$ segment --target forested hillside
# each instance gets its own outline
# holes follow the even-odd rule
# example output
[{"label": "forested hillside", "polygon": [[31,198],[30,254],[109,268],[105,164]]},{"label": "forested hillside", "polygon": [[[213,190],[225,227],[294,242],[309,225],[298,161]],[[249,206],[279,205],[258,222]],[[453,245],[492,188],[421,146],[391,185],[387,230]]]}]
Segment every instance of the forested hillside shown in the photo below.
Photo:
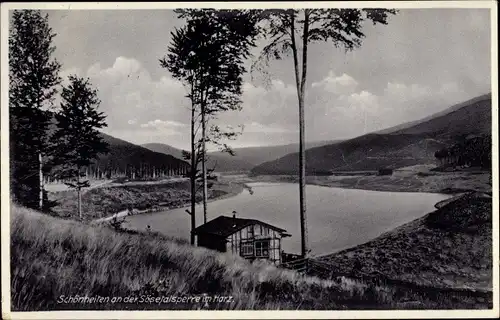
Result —
[{"label": "forested hillside", "polygon": [[[171,155],[155,152],[148,149],[108,135],[101,132],[104,141],[108,144],[109,152],[100,155],[93,165],[89,166],[86,171],[89,178],[94,179],[112,179],[120,177],[127,177],[131,179],[153,179],[167,176],[182,175],[186,173],[189,167],[188,163]],[[50,181],[56,180],[57,175],[46,178]]]},{"label": "forested hillside", "polygon": [[[394,127],[386,133],[374,133],[365,135],[352,139],[336,143],[309,149],[306,152],[306,169],[309,174],[322,174],[334,171],[345,171],[378,170],[385,167],[396,168],[420,164],[431,164],[436,163],[435,152],[459,142],[471,135],[491,134],[491,94],[488,94],[449,108],[447,112],[442,112],[423,121],[414,121],[411,126]],[[298,170],[298,156],[296,152],[275,160],[264,163],[252,169],[252,174],[296,174]]]}]

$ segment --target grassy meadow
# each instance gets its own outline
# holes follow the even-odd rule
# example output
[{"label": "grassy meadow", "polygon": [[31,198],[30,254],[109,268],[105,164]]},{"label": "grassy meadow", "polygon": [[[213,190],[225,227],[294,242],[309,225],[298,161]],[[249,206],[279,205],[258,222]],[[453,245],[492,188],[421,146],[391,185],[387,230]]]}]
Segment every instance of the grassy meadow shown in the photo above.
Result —
[{"label": "grassy meadow", "polygon": [[[226,309],[293,309],[313,309],[332,310],[355,309],[457,308],[463,307],[476,308],[487,307],[474,301],[458,301],[442,296],[430,298],[415,291],[404,292],[391,290],[388,286],[362,283],[345,278],[326,280],[301,275],[293,271],[280,269],[265,263],[251,264],[240,257],[191,246],[180,241],[156,234],[146,234],[116,231],[106,226],[96,226],[81,222],[53,217],[17,206],[11,206],[11,291],[12,311],[69,310],[93,310]],[[200,297],[205,295],[214,300],[216,295],[226,297],[225,301],[175,303],[156,301],[155,297]],[[108,297],[108,301],[97,303],[70,303],[67,298],[77,296]],[[111,301],[109,297],[136,297],[135,302]]]}]

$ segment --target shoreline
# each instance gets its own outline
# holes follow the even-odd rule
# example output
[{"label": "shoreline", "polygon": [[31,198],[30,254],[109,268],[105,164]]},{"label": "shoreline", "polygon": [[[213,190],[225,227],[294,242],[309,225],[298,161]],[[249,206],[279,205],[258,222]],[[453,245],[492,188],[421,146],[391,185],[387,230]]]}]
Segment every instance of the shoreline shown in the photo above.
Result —
[{"label": "shoreline", "polygon": [[[314,185],[318,186],[372,191],[389,192],[417,192],[447,194],[454,196],[463,193],[475,191],[476,192],[491,193],[491,185],[488,185],[488,179],[490,172],[473,173],[465,172],[439,173],[418,172],[410,174],[394,174],[390,176],[366,175],[360,174],[332,176],[306,176],[306,185]],[[239,175],[232,178],[245,183],[262,182],[298,183],[298,177],[290,175],[259,175],[255,176]],[[231,175],[225,178],[231,179]]]},{"label": "shoreline", "polygon": [[[353,190],[361,190],[377,192],[430,193],[449,195],[449,198],[435,203],[434,206],[437,210],[442,206],[467,193],[472,192],[484,192],[484,190],[479,191],[474,188],[465,188],[467,189],[444,187],[446,188],[423,188],[410,184],[403,187],[397,184],[393,184],[394,180],[393,177],[382,176],[353,173],[353,175],[345,175],[333,176],[334,181],[331,176],[306,176],[306,185]],[[299,179],[295,176],[285,175],[264,175],[250,176],[247,174],[232,175],[222,176],[218,187],[226,185],[228,186],[235,185],[239,186],[236,189],[229,187],[226,193],[208,199],[206,203],[226,199],[241,194],[244,189],[252,190],[248,183],[286,183],[297,184]],[[175,206],[160,206],[154,205],[149,208],[140,210],[134,209],[136,213],[134,215],[160,212],[183,208],[189,208],[189,201]],[[115,218],[130,216],[128,209],[106,217],[91,220],[91,223],[99,223],[109,221]],[[338,253],[344,249],[328,253],[331,254]],[[354,185],[352,176],[358,179]],[[142,184],[152,184],[146,182]],[[438,175],[447,175],[446,174],[436,174]],[[116,185],[112,187],[121,187]],[[410,176],[410,178],[414,177],[415,175]],[[391,232],[393,229],[386,232]]]},{"label": "shoreline", "polygon": [[[118,218],[125,217],[133,215],[140,215],[150,213],[155,213],[164,211],[168,211],[177,209],[188,208],[190,207],[190,202],[186,202],[177,206],[164,206],[154,205],[149,208],[141,210],[136,209],[132,207],[132,211],[137,213],[128,214],[131,212],[128,209],[121,211],[109,216],[91,220],[90,223],[101,223],[109,221]],[[227,184],[229,187],[228,191],[222,194],[217,195],[211,198],[207,199],[207,203],[212,203],[210,202],[226,199],[237,195],[243,192],[246,187],[248,187],[245,183],[232,181],[228,181]],[[237,188],[232,188],[231,185],[237,185]],[[218,184],[219,187],[223,186],[225,184]],[[197,203],[198,206],[201,203]],[[219,190],[221,189],[214,189]]]},{"label": "shoreline", "polygon": [[359,273],[386,278],[390,280],[407,282],[436,288],[469,290],[491,294],[492,286],[491,270],[492,266],[491,255],[492,234],[491,225],[491,197],[479,192],[463,194],[438,202],[435,210],[409,222],[387,231],[364,243],[327,254],[319,255],[313,258],[326,263],[336,270],[348,273]]}]

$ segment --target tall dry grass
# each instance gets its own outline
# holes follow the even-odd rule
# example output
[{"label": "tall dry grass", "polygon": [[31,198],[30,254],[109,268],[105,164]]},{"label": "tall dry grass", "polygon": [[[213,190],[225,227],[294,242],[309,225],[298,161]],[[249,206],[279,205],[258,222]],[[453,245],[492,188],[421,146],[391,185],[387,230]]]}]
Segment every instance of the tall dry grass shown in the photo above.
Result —
[{"label": "tall dry grass", "polygon": [[[316,309],[336,310],[341,309],[379,309],[411,307],[412,296],[397,297],[392,294],[390,288],[371,285],[363,285],[348,280],[329,281],[303,276],[292,271],[277,268],[266,263],[252,264],[240,257],[191,246],[157,235],[118,233],[104,226],[94,226],[80,222],[50,217],[28,209],[12,206],[11,215],[11,292],[12,310],[18,311],[91,309],[95,310],[196,309]],[[204,295],[210,297],[220,296],[231,297],[229,301],[170,303],[165,301],[145,303],[146,298],[167,297],[200,297]],[[85,297],[136,297],[137,301],[130,303],[109,300],[99,303],[69,303],[67,297]],[[425,302],[417,306],[429,308],[441,306]]]}]

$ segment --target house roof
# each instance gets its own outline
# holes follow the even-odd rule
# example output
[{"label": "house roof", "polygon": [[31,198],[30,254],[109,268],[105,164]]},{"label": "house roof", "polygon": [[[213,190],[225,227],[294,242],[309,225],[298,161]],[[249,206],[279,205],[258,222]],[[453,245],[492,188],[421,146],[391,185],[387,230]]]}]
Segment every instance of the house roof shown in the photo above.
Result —
[{"label": "house roof", "polygon": [[199,234],[203,233],[207,234],[211,234],[224,237],[228,236],[250,225],[257,224],[263,225],[269,228],[281,233],[285,233],[286,230],[277,227],[261,221],[253,219],[249,219],[237,218],[225,216],[220,216],[196,228],[194,231],[195,234]]}]

